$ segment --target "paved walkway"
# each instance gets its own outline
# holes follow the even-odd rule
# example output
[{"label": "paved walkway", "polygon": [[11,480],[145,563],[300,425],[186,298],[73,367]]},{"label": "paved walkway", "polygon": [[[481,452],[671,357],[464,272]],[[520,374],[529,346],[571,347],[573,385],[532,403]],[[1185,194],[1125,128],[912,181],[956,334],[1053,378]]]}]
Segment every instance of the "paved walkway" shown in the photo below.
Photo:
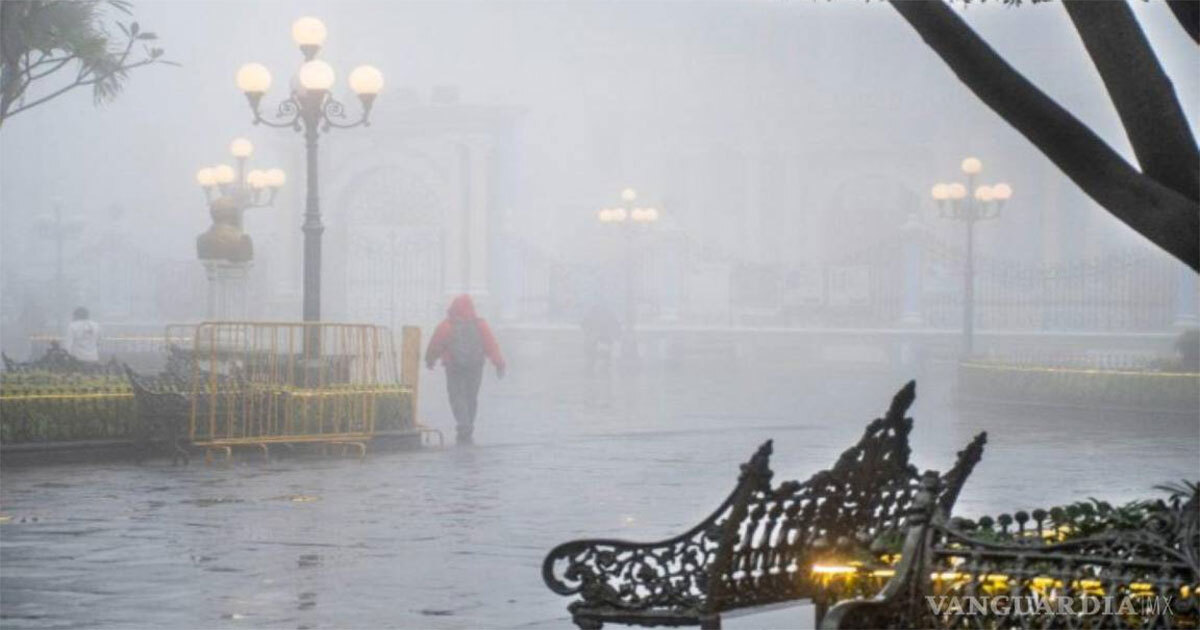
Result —
[{"label": "paved walkway", "polygon": [[[738,467],[764,439],[774,438],[777,479],[802,478],[827,465],[885,408],[903,375],[833,366],[805,370],[781,364],[744,362],[735,370],[701,362],[671,372],[652,365],[636,373],[613,372],[589,377],[568,359],[553,364],[516,352],[508,381],[487,380],[475,448],[370,455],[366,460],[325,458],[257,463],[251,455],[231,466],[91,465],[5,470],[0,490],[0,510],[9,520],[0,525],[0,624],[7,628],[377,628],[567,628],[565,601],[544,588],[539,562],[552,545],[571,538],[609,536],[649,541],[675,535],[707,515],[732,487]],[[919,468],[945,468],[978,427],[992,432],[987,454],[959,501],[964,513],[1031,507],[1093,496],[1119,501],[1146,496],[1153,484],[1194,476],[1200,432],[1196,419],[1057,418],[1024,413],[1001,416],[956,410],[950,403],[949,378],[928,377],[918,390],[913,456]],[[731,620],[727,628],[810,626],[811,608],[795,607]],[[423,417],[452,435],[441,373],[427,373]]]}]

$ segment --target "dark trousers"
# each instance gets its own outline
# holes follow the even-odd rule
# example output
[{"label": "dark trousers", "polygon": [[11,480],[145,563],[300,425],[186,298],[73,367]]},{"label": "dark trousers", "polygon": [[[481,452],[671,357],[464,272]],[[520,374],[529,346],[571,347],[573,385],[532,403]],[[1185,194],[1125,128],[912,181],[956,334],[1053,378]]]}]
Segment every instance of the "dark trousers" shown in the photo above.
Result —
[{"label": "dark trousers", "polygon": [[484,364],[470,366],[446,365],[447,389],[451,408],[456,421],[458,436],[469,440],[472,436],[478,401],[478,394],[481,383]]}]

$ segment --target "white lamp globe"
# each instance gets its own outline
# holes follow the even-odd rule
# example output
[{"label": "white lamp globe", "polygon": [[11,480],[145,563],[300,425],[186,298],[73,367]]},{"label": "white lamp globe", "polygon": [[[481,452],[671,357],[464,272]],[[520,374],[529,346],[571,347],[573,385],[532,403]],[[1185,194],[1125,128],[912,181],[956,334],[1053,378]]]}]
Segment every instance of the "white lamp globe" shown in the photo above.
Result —
[{"label": "white lamp globe", "polygon": [[245,93],[256,94],[261,94],[266,92],[269,88],[271,84],[271,75],[268,69],[263,65],[259,63],[246,63],[237,71],[236,80],[237,87]]},{"label": "white lamp globe", "polygon": [[233,168],[226,164],[222,164],[213,168],[215,183],[222,184],[228,184],[233,182],[236,176]]},{"label": "white lamp globe", "polygon": [[659,218],[659,213],[657,209],[653,207],[649,207],[644,209],[644,216],[646,221],[651,222],[656,222]]},{"label": "white lamp globe", "polygon": [[631,219],[636,222],[643,222],[645,219],[644,209],[640,208],[633,208],[630,214]]},{"label": "white lamp globe", "polygon": [[977,187],[974,193],[975,199],[982,202],[990,202],[994,197],[993,189],[989,186],[984,185]]},{"label": "white lamp globe", "polygon": [[277,188],[281,186],[285,183],[286,179],[284,171],[278,168],[272,168],[265,171],[264,176],[265,185],[270,187]]},{"label": "white lamp globe", "polygon": [[949,199],[954,200],[960,200],[965,198],[967,193],[966,188],[963,184],[957,182],[948,185],[947,190]]},{"label": "white lamp globe", "polygon": [[384,82],[382,73],[375,67],[368,65],[362,65],[355,68],[348,77],[348,83],[352,91],[359,95],[377,95],[382,89]]},{"label": "white lamp globe", "polygon": [[999,183],[992,186],[993,195],[996,200],[1004,201],[1010,198],[1013,192],[1011,186],[1006,183]]},{"label": "white lamp globe", "polygon": [[318,47],[322,46],[327,36],[327,29],[323,22],[319,19],[314,17],[307,16],[297,19],[292,26],[292,36],[295,43],[299,46],[303,47],[307,46]]},{"label": "white lamp globe", "polygon": [[321,60],[313,60],[304,63],[299,69],[298,78],[301,86],[307,90],[320,91],[326,91],[331,88],[335,81],[335,72],[329,64]]},{"label": "white lamp globe", "polygon": [[196,180],[199,185],[203,187],[209,187],[217,184],[214,169],[206,167],[200,169],[196,174]]},{"label": "white lamp globe", "polygon": [[933,186],[931,190],[932,198],[937,201],[943,201],[949,198],[949,187],[944,183],[938,183]]},{"label": "white lamp globe", "polygon": [[631,202],[637,199],[637,194],[635,190],[631,188],[625,188],[621,193],[621,199],[626,202]]},{"label": "white lamp globe", "polygon": [[965,174],[972,175],[980,173],[982,169],[982,164],[980,160],[974,157],[968,157],[963,160],[961,164],[961,169]]},{"label": "white lamp globe", "polygon": [[230,147],[230,152],[234,157],[241,158],[248,158],[253,152],[254,148],[251,142],[247,139],[238,137],[232,141]]},{"label": "white lamp globe", "polygon": [[625,221],[628,215],[626,209],[622,208],[616,208],[611,210],[611,215],[613,220],[617,222],[621,222]]}]

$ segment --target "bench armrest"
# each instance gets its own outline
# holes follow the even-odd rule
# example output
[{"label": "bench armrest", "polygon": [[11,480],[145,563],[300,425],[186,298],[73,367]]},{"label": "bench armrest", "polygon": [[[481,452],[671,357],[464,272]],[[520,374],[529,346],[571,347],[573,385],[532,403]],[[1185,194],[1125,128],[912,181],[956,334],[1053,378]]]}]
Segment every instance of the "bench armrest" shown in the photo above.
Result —
[{"label": "bench armrest", "polygon": [[717,509],[697,525],[683,534],[663,541],[642,543],[613,539],[576,540],[561,544],[550,551],[543,563],[543,580],[553,592],[566,596],[580,594],[581,600],[572,605],[609,607],[624,610],[645,610],[659,607],[692,608],[703,606],[719,583],[709,575],[720,575],[728,563],[737,529],[745,515],[748,498],[755,492],[769,490],[771,473],[768,463],[773,443],[766,441],[742,467],[737,485]]}]

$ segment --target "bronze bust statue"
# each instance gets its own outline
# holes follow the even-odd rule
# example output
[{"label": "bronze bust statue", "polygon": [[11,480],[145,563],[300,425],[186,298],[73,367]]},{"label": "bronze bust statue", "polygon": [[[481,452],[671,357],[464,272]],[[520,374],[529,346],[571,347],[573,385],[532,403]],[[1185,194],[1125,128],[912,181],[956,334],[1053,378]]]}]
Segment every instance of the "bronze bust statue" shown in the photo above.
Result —
[{"label": "bronze bust statue", "polygon": [[197,237],[197,252],[200,259],[205,261],[216,260],[238,263],[249,262],[253,257],[253,246],[251,238],[243,232],[241,219],[242,207],[232,195],[221,195],[210,202],[209,207],[213,223],[207,231]]}]

